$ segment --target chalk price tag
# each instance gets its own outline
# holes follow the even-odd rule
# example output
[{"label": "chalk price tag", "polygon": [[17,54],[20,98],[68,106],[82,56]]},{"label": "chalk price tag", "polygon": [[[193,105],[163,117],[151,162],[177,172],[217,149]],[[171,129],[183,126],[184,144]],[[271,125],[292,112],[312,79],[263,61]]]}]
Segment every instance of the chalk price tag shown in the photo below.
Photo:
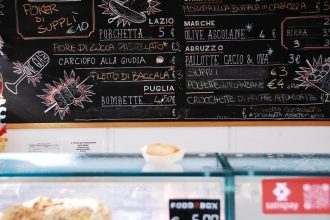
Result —
[{"label": "chalk price tag", "polygon": [[170,216],[170,220],[220,220],[220,200],[195,199],[183,200],[185,199],[172,199],[169,203]]}]

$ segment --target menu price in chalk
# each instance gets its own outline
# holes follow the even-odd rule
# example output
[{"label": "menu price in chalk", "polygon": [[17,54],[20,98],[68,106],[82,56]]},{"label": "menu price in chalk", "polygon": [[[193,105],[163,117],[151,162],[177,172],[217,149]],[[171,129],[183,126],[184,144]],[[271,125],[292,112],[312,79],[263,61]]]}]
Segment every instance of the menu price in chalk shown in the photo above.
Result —
[{"label": "menu price in chalk", "polygon": [[169,203],[170,216],[170,220],[220,220],[220,200],[202,199],[172,199]]},{"label": "menu price in chalk", "polygon": [[308,16],[292,17],[288,17],[284,19],[281,25],[282,32],[281,45],[286,49],[292,48],[296,50],[301,49],[323,49],[330,48],[330,16],[322,15],[317,16]]}]

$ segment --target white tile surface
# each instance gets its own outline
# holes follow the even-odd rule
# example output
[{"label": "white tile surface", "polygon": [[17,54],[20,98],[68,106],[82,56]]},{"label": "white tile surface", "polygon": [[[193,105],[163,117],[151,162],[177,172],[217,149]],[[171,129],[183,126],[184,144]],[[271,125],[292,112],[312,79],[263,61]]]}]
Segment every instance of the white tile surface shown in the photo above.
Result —
[{"label": "white tile surface", "polygon": [[[158,143],[166,143],[175,145],[184,148],[186,152],[228,152],[228,129],[224,127],[166,127],[164,128],[115,128],[112,138],[115,138],[114,142],[115,152],[139,152],[142,147],[147,144]],[[106,142],[111,142],[111,139]]]},{"label": "white tile surface", "polygon": [[115,146],[115,131],[114,133],[115,128],[108,128],[106,129],[105,144],[105,152],[114,152]]},{"label": "white tile surface", "polygon": [[72,152],[72,146],[73,145],[69,146],[71,142],[76,142],[80,140],[86,142],[91,142],[91,146],[94,152],[102,152],[105,150],[106,132],[106,128],[86,129],[72,129],[62,128],[60,129],[9,129],[7,135],[9,140],[8,142],[6,151],[11,152],[31,152],[31,150],[36,151],[67,152]]},{"label": "white tile surface", "polygon": [[330,127],[161,127],[157,128],[90,128],[70,129],[66,128],[50,129],[9,129],[7,134],[9,141],[7,145],[7,152],[47,151],[52,152],[68,152],[72,151],[72,146],[68,148],[70,141],[76,141],[81,140],[87,142],[89,141],[97,143],[90,145],[95,147],[93,152],[139,152],[141,147],[147,144],[163,142],[183,147],[188,152],[229,152],[264,153],[273,152],[296,153],[330,153]]},{"label": "white tile surface", "polygon": [[299,153],[330,153],[330,127],[300,127],[234,127],[230,129],[230,152],[257,152],[261,153],[276,152]]}]

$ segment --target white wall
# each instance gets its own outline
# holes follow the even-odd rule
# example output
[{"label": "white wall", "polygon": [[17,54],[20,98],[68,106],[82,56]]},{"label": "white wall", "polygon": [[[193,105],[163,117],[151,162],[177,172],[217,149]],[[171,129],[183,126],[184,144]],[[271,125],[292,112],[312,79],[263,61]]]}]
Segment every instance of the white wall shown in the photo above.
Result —
[{"label": "white wall", "polygon": [[330,127],[315,127],[310,127],[189,127],[135,128],[89,128],[71,129],[67,128],[49,129],[9,129],[7,136],[9,140],[7,147],[7,152],[29,152],[33,151],[60,152],[69,152],[86,149],[91,152],[139,152],[140,148],[147,144],[160,142],[173,144],[182,147],[188,152],[254,152],[259,153],[276,152],[299,153],[330,153]]}]

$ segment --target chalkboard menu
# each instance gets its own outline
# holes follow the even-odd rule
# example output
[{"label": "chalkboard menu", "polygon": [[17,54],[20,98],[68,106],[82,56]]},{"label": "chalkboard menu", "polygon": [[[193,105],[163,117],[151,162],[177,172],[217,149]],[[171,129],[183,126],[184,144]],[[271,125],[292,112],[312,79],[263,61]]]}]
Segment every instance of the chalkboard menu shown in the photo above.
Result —
[{"label": "chalkboard menu", "polygon": [[3,80],[1,88],[7,101],[7,123],[94,122],[121,121],[170,121],[283,120],[330,120],[330,0],[142,0],[0,0],[0,70]]}]

